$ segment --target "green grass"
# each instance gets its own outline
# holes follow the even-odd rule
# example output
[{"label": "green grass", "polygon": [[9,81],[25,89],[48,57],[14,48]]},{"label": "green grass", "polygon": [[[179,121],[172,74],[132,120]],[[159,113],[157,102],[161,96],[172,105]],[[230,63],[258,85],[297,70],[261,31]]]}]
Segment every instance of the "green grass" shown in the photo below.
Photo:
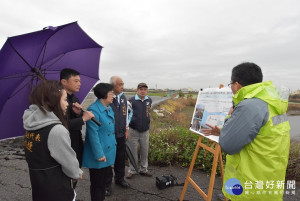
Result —
[{"label": "green grass", "polygon": [[[192,159],[199,136],[199,135],[189,131],[189,126],[191,121],[191,117],[193,113],[193,106],[191,106],[191,100],[187,100],[183,98],[180,98],[176,100],[170,100],[160,106],[169,109],[173,111],[175,106],[181,105],[180,109],[175,110],[171,115],[166,112],[164,117],[159,117],[156,113],[152,112],[151,115],[150,142],[149,159],[149,163],[155,165],[163,166],[174,165],[178,165],[184,167],[189,167]],[[194,168],[202,170],[208,173],[211,172],[213,157],[212,153],[207,153],[206,157],[204,157],[204,149],[201,148],[198,153]],[[205,144],[207,139],[204,139]],[[218,168],[218,174],[219,172],[219,166]],[[225,155],[222,156],[225,158]]]},{"label": "green grass", "polygon": [[[158,93],[154,92],[150,92],[146,95],[151,96],[157,96],[166,97],[168,93],[162,92],[156,92]],[[126,92],[126,95],[134,95],[137,93],[135,92]]]},{"label": "green grass", "polygon": [[148,96],[157,96],[166,97],[167,95],[168,94],[163,92],[155,93],[150,92],[149,94],[148,92]]}]

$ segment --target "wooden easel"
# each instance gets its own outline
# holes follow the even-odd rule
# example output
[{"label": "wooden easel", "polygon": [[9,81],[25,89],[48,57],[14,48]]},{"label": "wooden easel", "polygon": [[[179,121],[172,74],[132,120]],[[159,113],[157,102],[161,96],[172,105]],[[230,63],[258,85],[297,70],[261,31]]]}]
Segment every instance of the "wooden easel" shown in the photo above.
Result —
[{"label": "wooden easel", "polygon": [[[222,181],[223,181],[224,172],[223,165],[221,150],[221,148],[219,144],[213,141],[209,140],[208,139],[207,144],[203,144],[202,142],[203,136],[200,136],[198,140],[192,160],[184,186],[181,194],[180,201],[183,201],[187,188],[189,183],[193,184],[192,185],[206,201],[211,201],[215,179],[216,171],[218,163],[218,158],[219,160],[221,173]],[[210,152],[215,155],[214,156],[212,169],[211,173],[209,186],[208,190],[208,194],[205,194],[200,188],[193,180],[191,177],[197,155],[200,147],[203,147],[205,150],[205,157],[208,150]],[[227,201],[226,197],[224,201]],[[210,145],[208,144],[213,143]]]}]

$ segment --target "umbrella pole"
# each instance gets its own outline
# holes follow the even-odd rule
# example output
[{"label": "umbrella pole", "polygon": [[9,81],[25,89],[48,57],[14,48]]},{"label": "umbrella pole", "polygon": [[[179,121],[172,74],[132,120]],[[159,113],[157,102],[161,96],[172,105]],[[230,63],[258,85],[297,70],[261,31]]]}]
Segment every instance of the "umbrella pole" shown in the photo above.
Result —
[{"label": "umbrella pole", "polygon": [[35,74],[40,80],[45,81],[46,79],[38,68],[32,68],[31,72],[32,70],[33,74],[34,72]]}]

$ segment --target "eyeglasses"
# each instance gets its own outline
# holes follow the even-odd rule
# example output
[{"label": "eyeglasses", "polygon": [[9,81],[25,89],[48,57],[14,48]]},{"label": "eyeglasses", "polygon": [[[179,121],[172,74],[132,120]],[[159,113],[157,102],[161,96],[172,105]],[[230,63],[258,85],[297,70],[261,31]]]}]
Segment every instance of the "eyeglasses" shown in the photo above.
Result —
[{"label": "eyeglasses", "polygon": [[230,82],[228,85],[229,88],[231,85],[235,83],[236,82]]},{"label": "eyeglasses", "polygon": [[112,92],[108,92],[108,95],[113,96],[115,95],[114,92],[110,91]]}]

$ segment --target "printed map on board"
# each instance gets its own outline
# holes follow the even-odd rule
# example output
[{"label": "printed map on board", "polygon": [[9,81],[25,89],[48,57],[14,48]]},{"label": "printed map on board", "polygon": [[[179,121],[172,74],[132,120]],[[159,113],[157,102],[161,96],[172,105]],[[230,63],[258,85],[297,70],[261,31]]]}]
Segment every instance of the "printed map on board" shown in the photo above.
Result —
[{"label": "printed map on board", "polygon": [[223,89],[215,88],[209,88],[199,91],[197,100],[192,119],[190,130],[196,133],[204,136],[214,141],[219,142],[219,136],[206,136],[201,133],[201,128],[209,128],[205,125],[208,124],[215,126],[216,125],[221,128],[223,126],[225,118],[229,110],[232,106],[232,98],[233,94],[230,88],[221,88]]}]

